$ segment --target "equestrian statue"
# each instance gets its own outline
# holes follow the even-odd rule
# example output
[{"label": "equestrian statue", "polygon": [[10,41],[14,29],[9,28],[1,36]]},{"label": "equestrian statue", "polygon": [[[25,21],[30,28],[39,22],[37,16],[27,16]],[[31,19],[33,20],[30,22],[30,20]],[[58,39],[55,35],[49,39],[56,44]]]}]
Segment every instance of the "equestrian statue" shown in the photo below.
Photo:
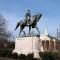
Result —
[{"label": "equestrian statue", "polygon": [[15,31],[19,26],[20,28],[20,30],[19,37],[22,31],[26,36],[25,30],[24,32],[23,30],[25,27],[26,26],[30,27],[29,28],[29,33],[30,35],[31,28],[36,28],[39,34],[40,34],[40,32],[37,26],[37,23],[40,19],[42,15],[41,13],[37,13],[36,15],[31,16],[30,11],[31,10],[27,10],[26,15],[25,13],[25,18],[24,19],[19,21],[16,26]]}]

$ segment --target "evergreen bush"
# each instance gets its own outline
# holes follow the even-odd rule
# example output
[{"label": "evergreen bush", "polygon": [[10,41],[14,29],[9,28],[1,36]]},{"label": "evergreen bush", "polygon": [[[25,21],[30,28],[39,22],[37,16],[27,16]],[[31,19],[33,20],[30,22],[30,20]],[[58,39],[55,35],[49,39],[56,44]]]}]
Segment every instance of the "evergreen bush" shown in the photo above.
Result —
[{"label": "evergreen bush", "polygon": [[51,52],[40,52],[39,54],[42,59],[45,60],[55,60],[55,58],[53,57],[55,57],[53,53]]},{"label": "evergreen bush", "polygon": [[14,59],[18,59],[18,55],[19,54],[15,53],[13,54],[12,55],[13,60]]},{"label": "evergreen bush", "polygon": [[7,57],[7,56],[10,51],[13,51],[9,49],[0,49],[0,57]]},{"label": "evergreen bush", "polygon": [[26,56],[26,60],[33,60],[33,55],[35,54],[29,54]]},{"label": "evergreen bush", "polygon": [[20,54],[19,56],[19,60],[26,60],[26,58],[25,54]]}]

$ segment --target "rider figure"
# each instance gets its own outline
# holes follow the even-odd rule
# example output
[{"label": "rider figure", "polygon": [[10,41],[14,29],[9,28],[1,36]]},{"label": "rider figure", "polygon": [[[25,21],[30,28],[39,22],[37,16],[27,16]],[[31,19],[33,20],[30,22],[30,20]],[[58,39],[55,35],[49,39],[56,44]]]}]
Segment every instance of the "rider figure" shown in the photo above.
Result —
[{"label": "rider figure", "polygon": [[27,10],[26,14],[25,15],[25,20],[28,26],[30,23],[30,19],[31,17],[30,10]]}]

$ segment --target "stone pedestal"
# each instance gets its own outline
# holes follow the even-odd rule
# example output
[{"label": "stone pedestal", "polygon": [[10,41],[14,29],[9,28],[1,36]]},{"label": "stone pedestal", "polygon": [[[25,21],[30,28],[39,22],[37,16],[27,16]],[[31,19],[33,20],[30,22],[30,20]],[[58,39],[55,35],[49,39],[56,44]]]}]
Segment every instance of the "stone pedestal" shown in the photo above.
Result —
[{"label": "stone pedestal", "polygon": [[37,58],[39,58],[39,53],[38,55],[39,49],[39,42],[40,38],[39,40],[40,37],[17,37],[15,43],[15,50],[14,48],[13,53],[18,53],[18,55],[21,54],[25,54],[26,55],[30,53],[34,53],[34,57]]}]

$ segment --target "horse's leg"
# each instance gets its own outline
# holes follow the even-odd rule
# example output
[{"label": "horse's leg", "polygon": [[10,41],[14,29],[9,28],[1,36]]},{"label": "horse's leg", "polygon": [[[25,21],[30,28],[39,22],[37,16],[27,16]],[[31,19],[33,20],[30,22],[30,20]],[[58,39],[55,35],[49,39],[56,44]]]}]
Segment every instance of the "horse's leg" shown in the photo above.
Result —
[{"label": "horse's leg", "polygon": [[36,25],[36,28],[40,36],[40,32],[38,27]]},{"label": "horse's leg", "polygon": [[21,26],[20,29],[19,37],[22,31],[25,35],[25,31],[23,31],[23,30],[25,26]]},{"label": "horse's leg", "polygon": [[25,31],[23,31],[25,36],[26,36],[26,35]]},{"label": "horse's leg", "polygon": [[20,30],[19,35],[20,37],[22,30],[23,32],[23,29],[20,25]]},{"label": "horse's leg", "polygon": [[29,33],[30,35],[31,27],[31,26],[29,26]]},{"label": "horse's leg", "polygon": [[20,33],[21,35],[22,30],[20,30],[19,35],[20,37]]}]

